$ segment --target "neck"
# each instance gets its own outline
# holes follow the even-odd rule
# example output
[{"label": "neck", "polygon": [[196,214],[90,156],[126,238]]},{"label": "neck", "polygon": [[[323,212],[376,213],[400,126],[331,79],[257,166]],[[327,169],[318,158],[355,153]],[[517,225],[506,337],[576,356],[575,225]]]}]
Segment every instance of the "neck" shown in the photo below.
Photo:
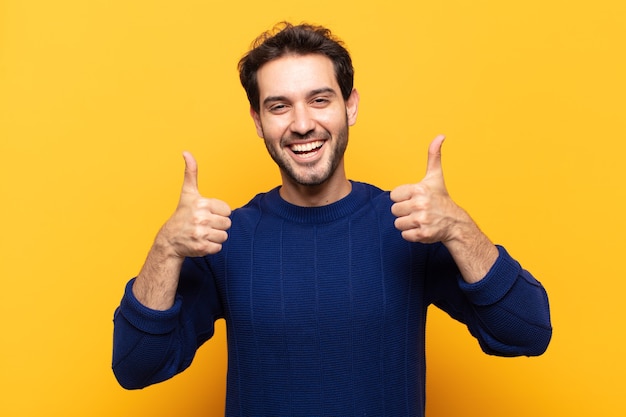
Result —
[{"label": "neck", "polygon": [[351,191],[352,185],[347,179],[345,175],[333,176],[323,183],[318,185],[305,185],[299,184],[290,179],[283,177],[282,186],[280,189],[280,196],[286,201],[292,204],[303,207],[318,207],[331,204],[347,196]]}]

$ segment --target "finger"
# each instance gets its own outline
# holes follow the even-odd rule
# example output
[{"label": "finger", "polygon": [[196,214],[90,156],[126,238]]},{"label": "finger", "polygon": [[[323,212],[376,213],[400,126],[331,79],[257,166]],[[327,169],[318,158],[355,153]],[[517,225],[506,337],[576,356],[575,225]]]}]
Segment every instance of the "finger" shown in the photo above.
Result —
[{"label": "finger", "polygon": [[231,225],[232,225],[231,220],[229,217],[218,216],[217,218],[213,220],[213,229],[215,230],[222,231],[226,231],[230,229]]},{"label": "finger", "polygon": [[390,195],[390,199],[395,203],[401,202],[409,199],[412,195],[411,185],[406,184],[397,187],[391,191]]},{"label": "finger", "polygon": [[445,135],[437,135],[430,144],[428,151],[428,157],[426,175],[438,175],[443,176],[443,172],[441,158],[441,151],[442,145],[445,139]]},{"label": "finger", "polygon": [[226,231],[231,227],[231,221],[230,217],[218,214],[212,212],[212,213],[208,214],[206,218],[203,220],[202,224],[212,229]]},{"label": "finger", "polygon": [[420,228],[420,224],[416,220],[406,216],[404,217],[399,217],[395,219],[394,224],[396,229],[402,232],[406,232],[411,230]]},{"label": "finger", "polygon": [[206,249],[203,251],[201,256],[210,255],[216,254],[222,250],[222,244],[209,241],[206,245]]},{"label": "finger", "polygon": [[184,176],[183,187],[182,191],[185,192],[199,194],[197,176],[198,172],[197,163],[195,159],[191,153],[185,151],[183,153],[183,157],[185,161],[185,171]]},{"label": "finger", "polygon": [[413,206],[408,199],[403,201],[397,202],[392,205],[391,210],[393,215],[398,218],[406,216],[412,213],[413,207]]},{"label": "finger", "polygon": [[211,242],[220,244],[225,242],[228,238],[228,233],[224,230],[218,229],[214,229],[207,235],[207,239]]},{"label": "finger", "polygon": [[231,209],[227,203],[223,201],[215,199],[211,199],[211,211],[215,214],[219,215],[220,216],[227,217],[231,215]]},{"label": "finger", "polygon": [[210,198],[201,198],[196,200],[195,207],[197,209],[202,209],[207,210],[208,213],[218,216],[223,217],[227,217],[231,215],[231,210],[228,204],[221,200]]},{"label": "finger", "polygon": [[395,203],[401,203],[417,197],[427,195],[429,191],[428,187],[422,183],[418,183],[416,184],[407,184],[399,186],[392,190],[390,194],[390,199]]}]

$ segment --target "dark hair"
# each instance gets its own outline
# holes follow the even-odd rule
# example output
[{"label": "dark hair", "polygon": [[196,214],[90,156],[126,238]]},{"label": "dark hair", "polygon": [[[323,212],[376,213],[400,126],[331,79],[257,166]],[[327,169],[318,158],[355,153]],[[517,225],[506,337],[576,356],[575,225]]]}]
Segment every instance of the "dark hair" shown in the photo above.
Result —
[{"label": "dark hair", "polygon": [[293,25],[287,22],[278,23],[272,30],[264,32],[252,43],[250,51],[243,56],[239,62],[238,67],[241,83],[246,92],[250,105],[258,113],[260,109],[260,101],[257,77],[257,72],[261,66],[273,60],[289,54],[301,55],[318,54],[328,57],[333,63],[335,74],[343,97],[346,101],[351,94],[353,87],[354,71],[349,53],[343,45],[342,41],[335,37],[330,30],[324,27],[307,24]]}]

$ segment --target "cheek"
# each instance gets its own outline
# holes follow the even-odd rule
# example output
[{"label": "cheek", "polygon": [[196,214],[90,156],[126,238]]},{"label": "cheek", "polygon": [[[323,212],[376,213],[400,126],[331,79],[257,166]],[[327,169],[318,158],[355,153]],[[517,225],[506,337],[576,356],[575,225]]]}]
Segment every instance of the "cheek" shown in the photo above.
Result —
[{"label": "cheek", "polygon": [[321,115],[316,119],[317,125],[323,129],[332,133],[336,135],[340,131],[347,125],[347,119],[344,113],[334,113],[330,114]]},{"label": "cheek", "polygon": [[289,124],[284,120],[274,118],[270,119],[266,118],[260,121],[257,125],[257,131],[261,133],[263,138],[272,140],[273,139],[282,137],[288,129]]}]

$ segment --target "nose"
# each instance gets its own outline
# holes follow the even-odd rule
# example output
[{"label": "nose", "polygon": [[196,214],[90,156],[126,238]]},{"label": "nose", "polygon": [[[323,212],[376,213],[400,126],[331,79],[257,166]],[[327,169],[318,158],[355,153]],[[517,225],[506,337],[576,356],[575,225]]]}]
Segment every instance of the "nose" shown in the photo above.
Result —
[{"label": "nose", "polygon": [[306,106],[302,105],[294,106],[293,115],[293,119],[290,127],[291,131],[298,134],[303,136],[312,131],[315,130],[315,122],[309,110]]}]

